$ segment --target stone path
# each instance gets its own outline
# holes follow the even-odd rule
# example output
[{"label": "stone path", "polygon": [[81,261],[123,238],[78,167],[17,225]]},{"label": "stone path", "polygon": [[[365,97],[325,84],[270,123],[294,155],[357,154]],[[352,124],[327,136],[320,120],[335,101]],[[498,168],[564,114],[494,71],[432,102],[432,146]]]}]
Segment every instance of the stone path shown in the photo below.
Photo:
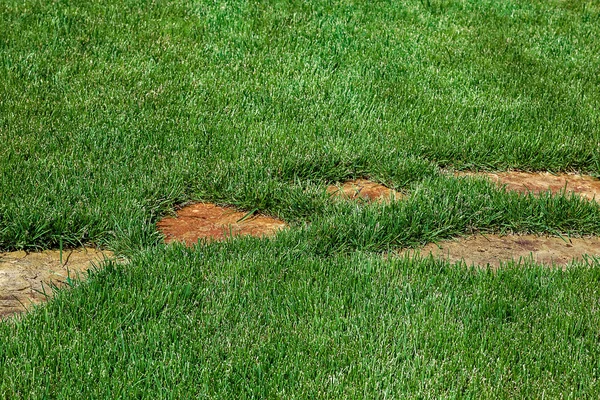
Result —
[{"label": "stone path", "polygon": [[[600,257],[600,238],[576,238],[568,239],[528,235],[478,235],[424,246],[420,249],[402,250],[400,254],[412,254],[431,255],[455,262],[461,260],[470,265],[497,267],[507,260],[531,259],[537,263],[564,267],[574,260],[581,260],[587,255]],[[89,248],[65,251],[62,256],[58,250],[33,253],[20,252],[0,253],[0,319],[26,310],[32,305],[46,300],[45,293],[52,296],[51,283],[61,287],[68,279],[86,271],[93,262],[98,262],[114,254]],[[191,247],[200,240],[217,241],[240,235],[272,236],[288,226],[285,222],[275,218],[236,210],[207,203],[198,203],[184,207],[178,211],[176,217],[166,217],[157,223],[157,227],[163,234],[167,243],[179,241]],[[574,174],[560,174],[513,172],[490,173],[456,172],[455,176],[483,176],[503,186],[508,190],[538,194],[548,191],[555,194],[563,191],[575,193],[587,199],[600,201],[600,180],[591,177]],[[387,202],[406,199],[405,195],[375,182],[364,179],[358,179],[327,186],[326,191],[335,199],[370,202],[381,201]]]}]

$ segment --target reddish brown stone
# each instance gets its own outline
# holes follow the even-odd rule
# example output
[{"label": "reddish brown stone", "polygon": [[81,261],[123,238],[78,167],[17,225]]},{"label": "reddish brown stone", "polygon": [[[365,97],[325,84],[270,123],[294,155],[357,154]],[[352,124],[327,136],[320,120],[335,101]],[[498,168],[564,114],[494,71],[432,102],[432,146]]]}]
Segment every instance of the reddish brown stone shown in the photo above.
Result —
[{"label": "reddish brown stone", "polygon": [[197,203],[185,207],[178,211],[176,217],[166,217],[157,223],[158,230],[165,236],[165,243],[179,241],[191,246],[197,243],[199,239],[205,239],[209,241],[221,241],[231,236],[248,235],[259,237],[271,236],[288,225],[284,222],[275,218],[260,215],[248,216],[246,212],[242,212],[229,208],[207,203]]},{"label": "reddish brown stone", "polygon": [[356,180],[347,181],[341,184],[328,186],[327,191],[331,196],[347,200],[362,200],[370,202],[379,201],[384,201],[384,202],[403,199],[404,195],[394,190],[377,183],[364,179],[358,179]]}]

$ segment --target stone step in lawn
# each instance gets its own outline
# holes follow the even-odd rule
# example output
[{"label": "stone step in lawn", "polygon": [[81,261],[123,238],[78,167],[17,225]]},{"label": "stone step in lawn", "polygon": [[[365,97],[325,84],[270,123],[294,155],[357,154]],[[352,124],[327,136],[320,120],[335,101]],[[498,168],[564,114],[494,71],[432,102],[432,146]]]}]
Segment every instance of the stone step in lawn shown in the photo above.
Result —
[{"label": "stone step in lawn", "polygon": [[589,200],[595,200],[600,202],[600,180],[596,178],[589,176],[577,174],[553,174],[546,172],[521,172],[517,171],[495,172],[466,172],[463,171],[454,173],[455,176],[463,176],[484,177],[504,187],[508,190],[515,191],[522,193],[532,193],[536,195],[547,192],[557,194],[563,191],[567,194],[574,193]]},{"label": "stone step in lawn", "polygon": [[501,264],[512,260],[517,261],[532,260],[536,263],[563,268],[574,261],[581,261],[588,257],[600,257],[600,238],[594,237],[573,238],[531,235],[478,235],[449,240],[436,243],[431,243],[419,249],[405,249],[400,251],[400,255],[410,255],[431,256],[444,259],[453,263],[463,261],[469,266],[473,266],[498,268]]},{"label": "stone step in lawn", "polygon": [[93,263],[99,264],[106,258],[112,258],[114,253],[93,248],[78,248],[61,252],[57,250],[47,250],[40,252],[29,252],[21,251],[0,253],[0,319],[25,311],[34,304],[38,304],[46,300],[46,295],[51,296],[53,292],[50,285],[64,286],[68,279],[75,279],[89,269]]},{"label": "stone step in lawn", "polygon": [[182,242],[189,246],[196,244],[201,239],[212,241],[222,241],[230,237],[248,235],[259,237],[271,236],[288,226],[284,221],[271,217],[237,210],[229,207],[223,207],[209,203],[196,203],[184,207],[178,210],[175,217],[166,217],[157,223],[157,227],[164,236],[166,244],[176,241]]}]

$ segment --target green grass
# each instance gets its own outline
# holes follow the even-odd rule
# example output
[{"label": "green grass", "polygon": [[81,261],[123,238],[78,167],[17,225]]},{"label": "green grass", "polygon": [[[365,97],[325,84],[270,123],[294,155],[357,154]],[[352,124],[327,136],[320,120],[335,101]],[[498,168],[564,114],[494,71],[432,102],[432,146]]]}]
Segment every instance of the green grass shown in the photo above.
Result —
[{"label": "green grass", "polygon": [[179,246],[147,249],[124,268],[109,263],[105,270],[94,273],[90,281],[70,291],[63,291],[48,305],[14,325],[2,324],[2,389],[7,397],[117,398],[154,397],[272,398],[423,397],[531,398],[536,397],[595,397],[598,393],[598,301],[599,265],[573,268],[567,272],[539,267],[511,267],[495,272],[472,270],[431,260],[389,259],[361,252],[320,258],[298,247],[295,235],[291,232],[270,243],[251,239],[187,250]]},{"label": "green grass", "polygon": [[[447,177],[443,169],[579,171],[600,177],[600,4],[596,1],[523,1],[429,0],[398,2],[324,1],[207,2],[159,1],[1,0],[0,9],[0,250],[35,249],[95,243],[130,257],[128,267],[110,265],[84,283],[15,323],[0,324],[0,396],[11,398],[78,397],[184,397],[192,394],[213,397],[436,397],[598,397],[597,264],[561,272],[537,268],[508,268],[494,275],[428,260],[383,259],[385,252],[477,231],[600,234],[600,206],[569,196],[524,197],[501,191],[485,181]],[[274,241],[241,240],[198,247],[193,251],[162,245],[154,224],[177,204],[194,200],[211,201],[282,217],[293,227]],[[331,202],[323,189],[327,183],[366,176],[411,194],[408,200],[397,204],[363,206]]]}]

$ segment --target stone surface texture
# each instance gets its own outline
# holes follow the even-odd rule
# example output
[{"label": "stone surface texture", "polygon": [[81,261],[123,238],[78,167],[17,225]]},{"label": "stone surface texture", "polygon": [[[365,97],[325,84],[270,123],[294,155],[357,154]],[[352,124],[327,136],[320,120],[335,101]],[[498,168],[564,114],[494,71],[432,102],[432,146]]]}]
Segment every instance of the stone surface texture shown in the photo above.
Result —
[{"label": "stone surface texture", "polygon": [[589,200],[594,200],[600,202],[600,180],[590,176],[575,174],[553,174],[545,172],[540,172],[532,173],[526,172],[509,171],[505,172],[456,172],[455,175],[460,176],[481,176],[486,177],[500,185],[505,186],[507,190],[516,191],[522,193],[528,193],[539,194],[549,191],[552,193],[557,194],[564,190],[567,194],[573,192]]},{"label": "stone surface texture", "polygon": [[72,250],[66,250],[62,252],[62,264],[61,260],[61,252],[57,250],[48,250],[40,252],[29,252],[21,251],[0,253],[0,319],[25,311],[33,304],[37,304],[47,299],[43,292],[50,296],[54,293],[49,285],[54,284],[61,288],[68,278],[75,279],[78,275],[80,276],[90,267],[92,262],[99,263],[106,257],[112,257],[112,253],[107,251],[103,252],[92,248],[81,248]]},{"label": "stone surface texture", "polygon": [[565,267],[574,260],[583,260],[585,256],[600,257],[600,238],[596,237],[588,238],[578,238],[554,237],[530,235],[475,235],[470,237],[454,239],[437,243],[431,243],[419,249],[402,250],[399,254],[419,254],[423,256],[431,255],[442,258],[454,263],[462,260],[468,265],[497,268],[504,262],[512,260],[516,261],[529,259],[544,265]]},{"label": "stone surface texture", "polygon": [[157,223],[158,230],[165,236],[165,243],[179,241],[191,246],[197,243],[199,239],[205,239],[209,241],[222,241],[232,236],[245,235],[250,235],[258,237],[271,236],[288,226],[286,223],[278,219],[260,215],[252,215],[230,208],[207,203],[197,203],[185,207],[178,211],[176,217],[166,217]]},{"label": "stone surface texture", "polygon": [[382,201],[386,202],[403,199],[405,196],[401,193],[375,182],[364,179],[357,179],[334,185],[327,186],[327,192],[333,197],[348,200],[360,200],[369,202]]}]

